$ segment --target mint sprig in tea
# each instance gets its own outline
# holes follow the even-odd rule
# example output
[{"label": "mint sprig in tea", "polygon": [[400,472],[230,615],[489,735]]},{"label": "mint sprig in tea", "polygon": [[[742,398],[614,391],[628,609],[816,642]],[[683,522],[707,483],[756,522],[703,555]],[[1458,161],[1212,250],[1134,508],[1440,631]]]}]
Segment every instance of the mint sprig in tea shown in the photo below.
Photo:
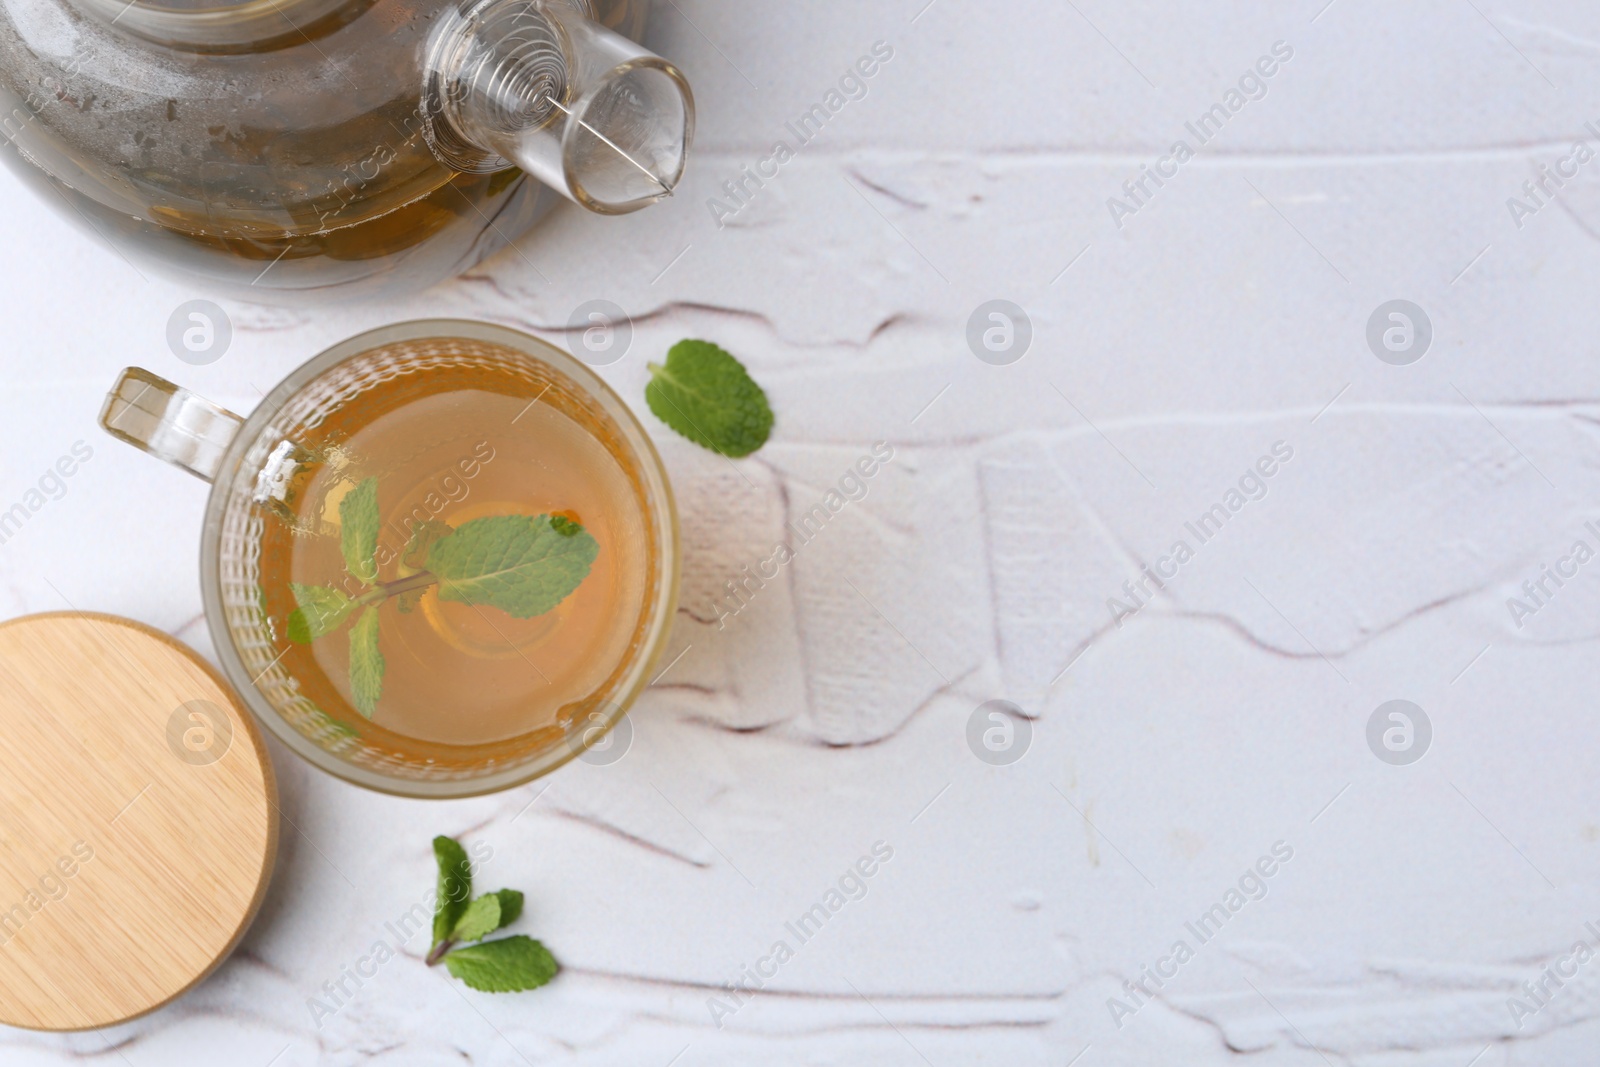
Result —
[{"label": "mint sprig in tea", "polygon": [[265,611],[283,645],[283,665],[309,700],[328,718],[363,737],[423,758],[441,747],[480,746],[561,733],[605,691],[642,633],[651,569],[648,516],[633,463],[602,415],[554,376],[542,383],[487,363],[379,381],[338,406],[289,447],[262,537],[261,576]]},{"label": "mint sprig in tea", "polygon": [[473,519],[458,529],[431,519],[413,526],[411,538],[393,580],[382,581],[376,556],[380,522],[377,479],[369,476],[341,501],[341,548],[347,575],[361,584],[362,590],[353,598],[336,586],[289,583],[298,607],[287,620],[290,640],[305,644],[336,631],[355,612],[360,616],[349,632],[350,689],[355,707],[371,719],[382,692],[386,664],[379,647],[380,605],[394,596],[401,614],[412,612],[431,586],[441,599],[494,608],[518,619],[532,618],[552,610],[584,581],[598,552],[598,544],[578,523],[562,515],[503,515]]}]

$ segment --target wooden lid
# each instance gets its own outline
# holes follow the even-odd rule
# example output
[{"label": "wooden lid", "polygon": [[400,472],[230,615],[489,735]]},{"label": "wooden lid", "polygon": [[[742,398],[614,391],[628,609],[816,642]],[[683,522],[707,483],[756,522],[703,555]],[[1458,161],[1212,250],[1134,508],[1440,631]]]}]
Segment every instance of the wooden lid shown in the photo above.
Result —
[{"label": "wooden lid", "polygon": [[254,724],[227,685],[193,651],[156,630],[114,616],[74,612],[30,616],[0,624],[0,1023],[42,1030],[77,1030],[117,1024],[160,1007],[195,985],[221,962],[242,936],[264,896],[276,850],[278,801],[270,763]]}]

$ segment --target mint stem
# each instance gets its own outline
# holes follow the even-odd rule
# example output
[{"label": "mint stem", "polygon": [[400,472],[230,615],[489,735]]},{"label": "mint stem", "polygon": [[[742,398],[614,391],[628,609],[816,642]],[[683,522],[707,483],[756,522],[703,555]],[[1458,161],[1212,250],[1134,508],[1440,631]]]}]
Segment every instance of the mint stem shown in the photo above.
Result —
[{"label": "mint stem", "polygon": [[438,583],[439,579],[428,571],[423,571],[410,576],[386,582],[380,582],[357,598],[359,604],[366,605],[380,603],[389,598],[415,589],[427,587]]},{"label": "mint stem", "polygon": [[425,959],[426,966],[436,966],[455,945],[454,940],[446,939],[433,947]]}]

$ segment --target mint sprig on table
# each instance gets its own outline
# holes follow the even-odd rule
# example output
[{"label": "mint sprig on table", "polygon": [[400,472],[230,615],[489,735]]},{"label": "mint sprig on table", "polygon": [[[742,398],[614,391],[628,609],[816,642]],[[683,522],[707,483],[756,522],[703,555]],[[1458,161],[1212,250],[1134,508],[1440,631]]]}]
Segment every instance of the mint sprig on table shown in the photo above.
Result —
[{"label": "mint sprig on table", "polygon": [[765,445],[775,420],[765,393],[736,358],[711,342],[684,339],[669,350],[665,364],[648,364],[652,377],[644,392],[650,410],[679,434],[722,455],[737,458],[748,455]]},{"label": "mint sprig on table", "polygon": [[450,973],[470,987],[485,992],[513,992],[535,989],[548,983],[559,972],[560,964],[542,943],[521,934],[486,942],[482,939],[514,922],[522,913],[524,897],[520,891],[505,889],[472,898],[471,866],[463,846],[450,837],[438,836],[432,842],[439,870],[432,945],[425,962],[431,967],[442,960]]},{"label": "mint sprig on table", "polygon": [[292,642],[306,644],[335,632],[354,616],[349,633],[351,700],[363,716],[372,718],[382,693],[385,662],[379,647],[380,604],[394,596],[400,612],[410,612],[429,587],[437,586],[439,599],[498,609],[520,620],[550,612],[583,582],[599,552],[598,543],[578,522],[559,514],[492,516],[468,521],[457,528],[432,520],[415,525],[393,580],[381,581],[376,556],[381,524],[377,479],[368,477],[347,494],[340,504],[341,552],[347,574],[363,586],[354,597],[335,585],[288,584],[298,607],[288,617],[287,634]]}]

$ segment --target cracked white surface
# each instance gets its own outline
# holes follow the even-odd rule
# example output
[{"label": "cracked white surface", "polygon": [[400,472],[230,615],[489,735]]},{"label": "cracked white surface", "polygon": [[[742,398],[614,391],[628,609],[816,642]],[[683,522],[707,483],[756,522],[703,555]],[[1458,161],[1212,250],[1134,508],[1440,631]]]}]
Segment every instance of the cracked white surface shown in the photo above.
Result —
[{"label": "cracked white surface", "polygon": [[[614,299],[637,319],[632,352],[602,375],[637,403],[650,360],[683,335],[712,337],[750,364],[779,413],[774,442],[737,467],[676,439],[651,419],[684,509],[685,583],[665,674],[634,711],[634,748],[612,767],[578,765],[504,795],[443,804],[381,798],[328,779],[274,746],[288,823],[270,897],[241,950],[178,1004],[113,1032],[59,1037],[0,1030],[6,1067],[89,1061],[119,1065],[772,1064],[1227,1064],[1486,1067],[1592,1064],[1600,1032],[1597,961],[1518,1027],[1506,1002],[1600,920],[1600,728],[1592,700],[1600,563],[1590,563],[1519,629],[1505,604],[1599,519],[1600,166],[1517,229],[1505,203],[1600,119],[1600,13],[1580,2],[1248,3],[827,3],[772,10],[720,0],[679,0],[658,10],[652,45],[686,68],[701,106],[699,151],[674,202],[619,221],[561,211],[537,232],[506,253],[418,298],[310,312],[228,305],[237,335],[220,363],[190,368],[165,349],[166,316],[197,292],[141,277],[0,175],[6,238],[0,503],[9,504],[79,438],[95,456],[0,552],[0,616],[74,607],[131,615],[211,652],[200,615],[194,551],[205,487],[101,435],[94,416],[118,368],[140,363],[240,412],[299,362],[354,332],[403,317],[465,315],[553,333],[583,299]],[[526,930],[549,943],[568,968],[547,990],[507,998],[471,994],[421,966],[419,939],[318,1029],[305,1004],[431,884],[428,837],[442,831],[493,844],[484,882],[527,890]],[[869,87],[724,230],[704,204],[879,38],[896,51]],[[1293,43],[1293,62],[1119,232],[1105,205],[1278,39]],[[896,457],[746,608],[719,626],[711,601],[878,440]],[[895,857],[719,1031],[706,1005],[879,840]],[[1280,440],[1295,454],[1135,617],[1115,626],[1106,604]],[[1279,839],[1295,858],[1120,1029],[1106,1007]],[[1389,367],[1366,350],[1366,318],[1391,298],[1415,300],[1433,319],[1434,348],[1413,367]],[[1029,355],[1009,368],[984,365],[966,349],[967,315],[996,296],[1024,306],[1036,331]],[[1414,700],[1433,718],[1433,749],[1409,768],[1383,765],[1365,747],[1366,718],[1390,698]],[[1012,767],[980,763],[965,743],[973,708],[1002,697],[1035,716],[1032,749]]]}]

